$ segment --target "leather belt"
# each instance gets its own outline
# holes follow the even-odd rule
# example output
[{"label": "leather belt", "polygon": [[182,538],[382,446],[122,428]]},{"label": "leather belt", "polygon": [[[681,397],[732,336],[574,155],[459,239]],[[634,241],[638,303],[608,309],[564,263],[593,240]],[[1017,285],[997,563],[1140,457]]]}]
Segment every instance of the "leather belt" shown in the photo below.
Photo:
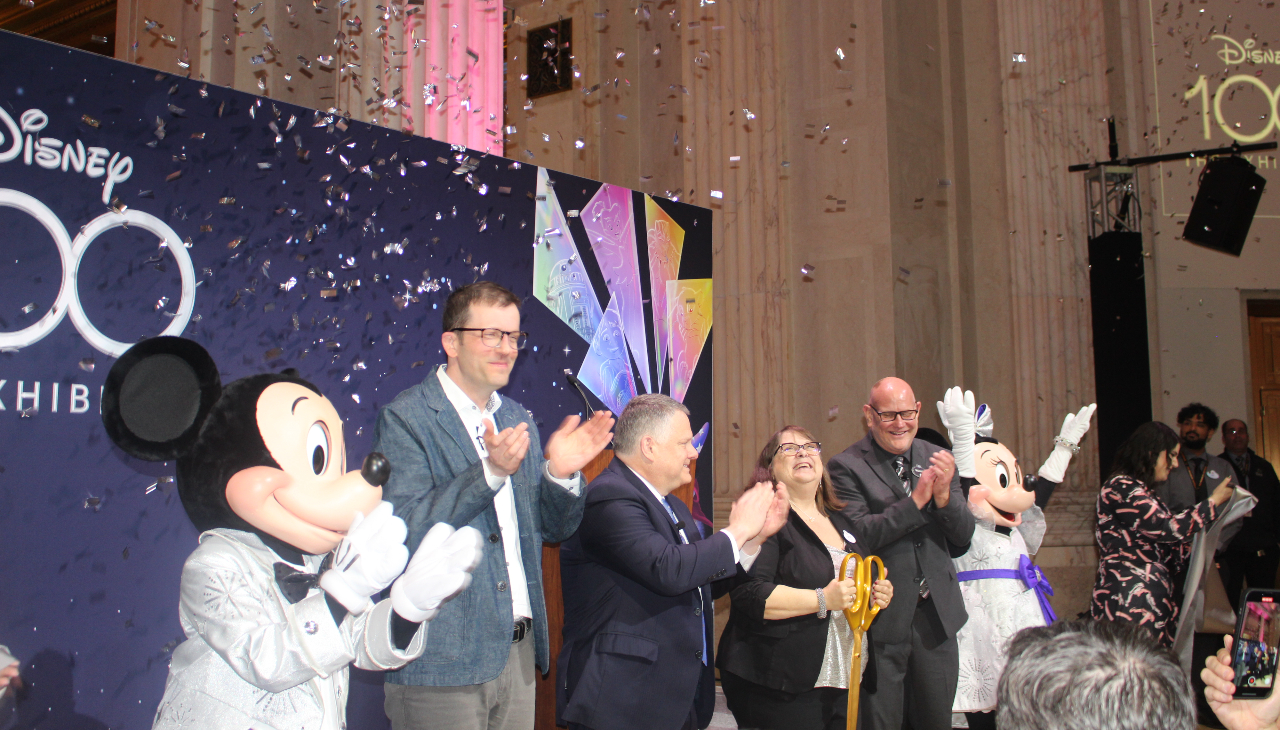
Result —
[{"label": "leather belt", "polygon": [[518,643],[532,630],[532,619],[527,617],[522,617],[513,623],[513,632],[512,643]]}]

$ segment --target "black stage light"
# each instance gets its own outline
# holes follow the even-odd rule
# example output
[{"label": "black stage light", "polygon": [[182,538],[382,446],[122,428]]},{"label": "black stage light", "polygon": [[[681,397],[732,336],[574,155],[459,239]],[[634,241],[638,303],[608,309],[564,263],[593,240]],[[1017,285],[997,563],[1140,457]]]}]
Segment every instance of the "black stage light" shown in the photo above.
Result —
[{"label": "black stage light", "polygon": [[1256,173],[1256,167],[1237,155],[1211,158],[1201,175],[1199,188],[1183,232],[1183,239],[1239,257],[1267,180]]}]

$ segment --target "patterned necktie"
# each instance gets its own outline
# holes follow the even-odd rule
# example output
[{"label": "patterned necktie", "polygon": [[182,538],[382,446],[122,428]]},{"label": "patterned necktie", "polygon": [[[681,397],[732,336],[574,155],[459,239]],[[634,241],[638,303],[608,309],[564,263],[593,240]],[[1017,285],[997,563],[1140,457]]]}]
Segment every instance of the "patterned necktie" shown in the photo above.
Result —
[{"label": "patterned necktie", "polygon": [[902,484],[905,491],[909,494],[912,492],[911,482],[907,475],[908,471],[907,463],[904,456],[898,455],[893,460],[893,467],[896,475]]},{"label": "patterned necktie", "polygon": [[1231,454],[1230,456],[1243,482],[1240,486],[1247,488],[1249,479],[1249,469],[1250,465],[1248,452],[1240,455]]},{"label": "patterned necktie", "polygon": [[[707,666],[709,657],[708,657],[706,637],[706,621],[705,612],[701,611],[703,604],[703,599],[702,586],[699,586],[697,600],[698,603],[696,607],[703,620],[702,643],[703,646],[701,658],[703,664]],[[665,496],[661,501],[673,522],[679,527],[680,521],[676,515],[667,498]],[[682,526],[678,530],[680,539],[683,544],[689,544],[686,534]]]}]

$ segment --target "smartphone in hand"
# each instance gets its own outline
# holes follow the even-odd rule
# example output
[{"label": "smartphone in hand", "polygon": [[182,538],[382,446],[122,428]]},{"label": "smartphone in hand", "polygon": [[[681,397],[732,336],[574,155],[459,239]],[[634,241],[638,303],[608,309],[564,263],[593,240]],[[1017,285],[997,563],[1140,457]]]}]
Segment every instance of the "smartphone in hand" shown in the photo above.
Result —
[{"label": "smartphone in hand", "polygon": [[1278,661],[1280,657],[1280,589],[1247,589],[1243,595],[1234,638],[1232,658],[1232,667],[1235,673],[1236,698],[1247,699],[1260,699],[1269,697],[1276,682]]}]

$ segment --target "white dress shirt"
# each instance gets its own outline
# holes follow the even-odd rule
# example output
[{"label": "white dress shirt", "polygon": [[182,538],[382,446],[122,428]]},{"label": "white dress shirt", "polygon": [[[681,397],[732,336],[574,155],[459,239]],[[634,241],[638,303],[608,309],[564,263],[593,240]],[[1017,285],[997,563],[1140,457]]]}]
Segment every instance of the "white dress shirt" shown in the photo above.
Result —
[{"label": "white dress shirt", "polygon": [[[436,371],[445,395],[453,406],[470,434],[481,461],[488,484],[496,492],[494,503],[503,543],[513,608],[513,621],[532,615],[526,574],[522,560],[515,500],[510,478],[494,474],[489,467],[487,448],[484,441],[485,419],[490,420],[497,431],[495,415],[501,405],[501,398],[496,391],[491,396],[482,411],[448,375],[442,364]],[[565,480],[551,476],[548,461],[544,467],[545,477],[577,496],[580,492],[580,473],[575,473]]]},{"label": "white dress shirt", "polygon": [[[749,571],[759,553],[758,548],[755,554],[748,555],[741,552],[736,540],[732,533],[723,530],[719,532],[727,536],[731,545],[735,562],[741,564],[742,568]],[[636,471],[631,470],[650,491],[661,504],[665,501],[664,496],[659,493],[654,486]],[[689,541],[682,526],[679,531],[683,543],[688,545]]]}]

